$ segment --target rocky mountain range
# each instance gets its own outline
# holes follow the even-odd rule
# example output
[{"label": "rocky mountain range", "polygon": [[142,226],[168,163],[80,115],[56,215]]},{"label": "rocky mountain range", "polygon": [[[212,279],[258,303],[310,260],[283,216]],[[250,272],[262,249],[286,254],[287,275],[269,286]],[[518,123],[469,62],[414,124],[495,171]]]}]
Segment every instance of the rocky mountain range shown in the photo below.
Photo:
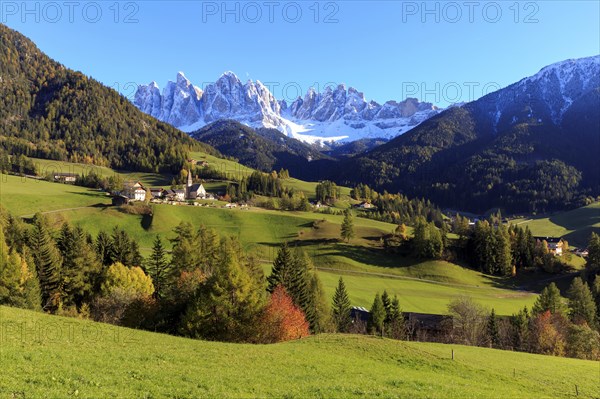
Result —
[{"label": "rocky mountain range", "polygon": [[327,87],[321,94],[311,88],[303,98],[298,98],[290,104],[276,99],[266,86],[259,81],[243,83],[233,72],[226,72],[214,83],[206,86],[204,90],[194,85],[180,72],[174,82],[169,82],[162,92],[156,82],[139,86],[134,98],[134,104],[145,113],[187,132],[191,132],[218,120],[235,120],[254,128],[274,128],[289,136],[308,143],[350,141],[368,138],[381,138],[390,139],[406,132],[441,111],[431,103],[421,102],[414,98],[408,98],[401,102],[389,101],[381,105],[373,101],[366,101],[364,94],[351,87],[347,89],[343,84],[335,88]]}]

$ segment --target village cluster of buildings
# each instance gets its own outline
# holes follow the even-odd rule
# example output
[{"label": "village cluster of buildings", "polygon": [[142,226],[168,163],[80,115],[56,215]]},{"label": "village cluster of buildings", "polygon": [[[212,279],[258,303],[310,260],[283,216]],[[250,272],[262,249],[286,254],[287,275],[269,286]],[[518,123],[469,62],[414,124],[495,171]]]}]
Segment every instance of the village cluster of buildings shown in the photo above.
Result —
[{"label": "village cluster of buildings", "polygon": [[140,182],[130,182],[126,183],[123,191],[113,196],[112,204],[117,206],[126,204],[132,201],[146,201],[149,194],[149,201],[156,203],[171,202],[177,202],[194,201],[198,199],[207,200],[215,200],[215,196],[207,191],[201,183],[193,183],[192,174],[188,172],[187,184],[184,189],[170,189],[146,187]]}]

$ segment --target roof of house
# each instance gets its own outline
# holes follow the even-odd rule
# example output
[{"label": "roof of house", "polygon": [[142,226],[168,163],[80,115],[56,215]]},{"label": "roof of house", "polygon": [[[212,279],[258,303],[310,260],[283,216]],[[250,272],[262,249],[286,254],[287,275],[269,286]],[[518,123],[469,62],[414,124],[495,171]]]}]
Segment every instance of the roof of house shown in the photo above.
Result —
[{"label": "roof of house", "polygon": [[421,328],[433,329],[437,329],[441,328],[442,323],[448,316],[441,315],[437,314],[430,314],[410,312],[405,312],[404,314],[405,318],[409,321],[418,323]]},{"label": "roof of house", "polygon": [[548,243],[558,243],[563,239],[560,237],[533,237],[537,240],[541,241],[545,241]]},{"label": "roof of house", "polygon": [[200,184],[196,183],[198,184],[194,184],[190,187],[190,191],[194,192],[199,191],[201,191],[201,189],[205,191],[205,190],[202,184]]},{"label": "roof of house", "polygon": [[55,175],[53,176],[68,177],[76,177],[79,175],[75,173],[68,173],[58,172],[53,174]]},{"label": "roof of house", "polygon": [[113,195],[113,198],[118,199],[128,200],[127,201],[130,199],[128,197],[123,195],[117,194],[118,195]]}]

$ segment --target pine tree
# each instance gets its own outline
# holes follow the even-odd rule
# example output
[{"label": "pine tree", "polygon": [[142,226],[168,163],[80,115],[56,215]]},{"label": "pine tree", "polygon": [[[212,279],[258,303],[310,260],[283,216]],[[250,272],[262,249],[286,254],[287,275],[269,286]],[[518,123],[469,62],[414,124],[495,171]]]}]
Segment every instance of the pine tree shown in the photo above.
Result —
[{"label": "pine tree", "polygon": [[297,299],[297,306],[303,311],[313,333],[320,332],[326,330],[328,322],[328,311],[324,291],[311,259],[305,251],[299,251],[295,253],[297,265],[299,282],[290,287],[291,291],[296,291],[294,295]]},{"label": "pine tree", "polygon": [[494,261],[493,259],[494,266],[493,268],[494,274],[505,276],[510,276],[512,273],[512,267],[513,263],[511,250],[510,239],[507,228],[503,225],[501,223],[495,231],[495,246]]},{"label": "pine tree", "polygon": [[102,265],[106,267],[112,265],[111,254],[111,249],[112,241],[109,235],[105,231],[100,231],[96,239],[95,246],[96,253],[98,258]]},{"label": "pine tree", "polygon": [[340,277],[333,297],[332,312],[332,316],[333,322],[338,332],[348,332],[351,322],[351,303],[342,277]]},{"label": "pine tree", "polygon": [[555,283],[550,283],[547,287],[543,289],[540,295],[537,299],[532,309],[532,314],[536,315],[549,311],[553,314],[567,314],[567,309],[559,290]]},{"label": "pine tree", "polygon": [[198,297],[189,305],[182,322],[181,331],[188,336],[213,340],[221,340],[235,342],[241,342],[249,340],[255,333],[255,322],[259,319],[265,300],[263,292],[260,288],[263,282],[255,280],[234,249],[232,239],[221,239],[220,254],[215,272],[210,276],[198,291]]},{"label": "pine tree", "polygon": [[388,326],[387,330],[390,337],[396,339],[401,339],[405,338],[406,334],[406,328],[405,324],[404,317],[401,310],[398,297],[395,294],[393,299],[392,299],[390,308]]},{"label": "pine tree", "polygon": [[271,294],[277,286],[280,285],[284,286],[291,297],[296,300],[296,294],[292,292],[291,288],[295,285],[298,280],[298,269],[296,260],[292,252],[287,243],[283,243],[280,248],[274,261],[271,273],[267,279],[268,286],[267,291]]},{"label": "pine tree", "polygon": [[381,298],[384,309],[386,314],[385,321],[387,323],[390,321],[391,317],[392,305],[391,300],[388,293],[387,294],[387,290],[384,290],[382,295]]},{"label": "pine tree", "polygon": [[34,310],[41,310],[41,295],[39,279],[35,267],[35,263],[28,246],[24,246],[21,254],[22,268],[22,279],[24,279],[23,288],[23,307]]},{"label": "pine tree", "polygon": [[171,266],[166,258],[166,252],[163,246],[162,241],[158,234],[154,240],[152,252],[146,263],[146,270],[149,276],[152,278],[155,289],[154,293],[157,298],[161,298],[164,294],[164,292],[171,278]]},{"label": "pine tree", "polygon": [[348,242],[353,238],[355,237],[353,217],[351,211],[347,210],[344,213],[344,218],[341,227],[341,237],[342,239],[347,241]]},{"label": "pine tree", "polygon": [[500,342],[498,326],[497,318],[494,309],[492,309],[490,314],[488,318],[487,327],[487,332],[490,344],[491,347],[495,348],[499,346]]},{"label": "pine tree", "polygon": [[138,244],[128,235],[126,231],[115,226],[111,237],[110,254],[111,264],[119,262],[128,267],[135,266],[140,266],[142,263],[142,258],[139,252]]},{"label": "pine tree", "polygon": [[593,296],[594,296],[596,305],[597,312],[596,317],[597,322],[600,322],[600,276],[597,275],[594,280],[591,288]]},{"label": "pine tree", "polygon": [[372,333],[383,334],[386,314],[385,309],[383,303],[379,294],[377,293],[371,307],[370,312],[369,326]]},{"label": "pine tree", "polygon": [[61,301],[62,294],[61,277],[61,258],[60,253],[55,243],[50,234],[49,228],[45,219],[41,214],[36,214],[33,219],[33,229],[30,235],[29,244],[40,283],[42,306],[43,310],[53,311],[57,309]]},{"label": "pine tree", "polygon": [[510,320],[511,322],[513,334],[513,349],[526,352],[529,338],[529,326],[530,316],[527,307],[523,308],[525,309],[520,310],[517,314],[513,314]]},{"label": "pine tree", "polygon": [[592,233],[590,239],[588,243],[588,255],[586,263],[586,271],[589,276],[593,276],[600,273],[600,237],[597,233]]},{"label": "pine tree", "polygon": [[94,289],[97,287],[101,273],[102,266],[97,259],[96,254],[85,233],[81,227],[71,228],[68,223],[64,223],[61,229],[57,244],[61,253],[62,261],[62,274],[61,278],[63,283],[63,301],[65,305],[74,305],[79,307],[85,302],[89,302],[94,293]]},{"label": "pine tree", "polygon": [[9,256],[9,248],[6,244],[3,230],[0,224],[0,304],[17,306],[21,276],[21,264],[14,259],[12,251]]},{"label": "pine tree", "polygon": [[596,316],[597,308],[593,297],[588,285],[580,277],[576,277],[572,282],[567,292],[567,297],[569,300],[569,306],[570,310],[569,315],[572,321],[576,323],[586,322],[590,327],[594,328],[596,324]]}]

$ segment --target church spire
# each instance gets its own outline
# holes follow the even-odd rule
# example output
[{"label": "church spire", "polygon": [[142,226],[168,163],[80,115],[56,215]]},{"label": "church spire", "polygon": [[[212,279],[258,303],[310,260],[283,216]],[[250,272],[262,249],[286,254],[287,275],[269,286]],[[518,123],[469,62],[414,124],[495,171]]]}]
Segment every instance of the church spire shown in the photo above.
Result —
[{"label": "church spire", "polygon": [[188,167],[187,183],[187,187],[191,187],[193,185],[193,181],[191,171]]}]

